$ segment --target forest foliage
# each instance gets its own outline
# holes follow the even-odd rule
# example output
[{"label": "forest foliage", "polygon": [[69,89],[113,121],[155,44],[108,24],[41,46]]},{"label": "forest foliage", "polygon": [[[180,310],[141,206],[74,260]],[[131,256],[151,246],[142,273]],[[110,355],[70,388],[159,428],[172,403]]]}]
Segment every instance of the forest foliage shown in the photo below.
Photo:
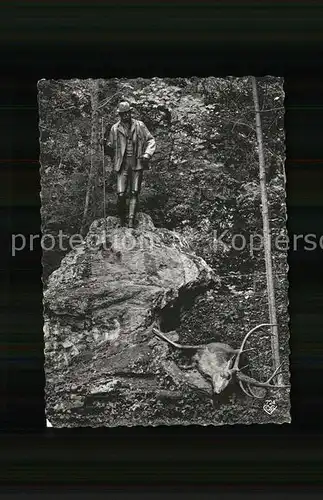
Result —
[{"label": "forest foliage", "polygon": [[[106,215],[114,215],[116,211],[115,178],[110,157],[103,157],[100,140],[117,120],[116,107],[121,98],[132,102],[135,117],[142,119],[156,139],[157,149],[144,180],[140,201],[140,210],[152,216],[156,226],[169,228],[180,232],[206,261],[221,274],[236,273],[249,275],[264,272],[263,250],[250,254],[250,234],[263,234],[260,205],[259,168],[255,127],[255,115],[250,78],[211,78],[176,78],[39,81],[42,233],[57,236],[59,229],[66,235],[79,233],[83,223],[86,230],[93,220],[103,216],[103,181],[106,189]],[[257,79],[263,131],[272,238],[285,234],[284,121],[284,96],[282,79],[269,76]],[[44,280],[57,267],[63,255],[58,249],[44,254]],[[284,261],[285,252],[273,252],[276,273],[285,272]],[[242,250],[235,250],[230,243],[235,234],[246,237],[246,247]],[[89,182],[90,186],[89,207],[84,221],[84,206]],[[236,236],[235,245],[241,245],[242,239]]]}]

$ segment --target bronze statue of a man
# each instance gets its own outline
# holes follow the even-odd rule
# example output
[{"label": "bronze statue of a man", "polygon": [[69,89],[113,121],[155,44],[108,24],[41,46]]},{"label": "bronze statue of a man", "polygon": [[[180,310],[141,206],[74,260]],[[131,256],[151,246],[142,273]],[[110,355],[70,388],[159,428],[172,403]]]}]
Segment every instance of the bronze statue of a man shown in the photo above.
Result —
[{"label": "bronze statue of a man", "polygon": [[106,149],[108,155],[112,158],[117,177],[118,212],[120,219],[121,226],[125,224],[126,212],[126,198],[128,187],[130,191],[129,208],[129,216],[128,225],[130,228],[134,227],[135,217],[142,181],[143,171],[149,169],[149,161],[154,153],[156,148],[155,140],[143,122],[132,118],[131,113],[131,108],[128,102],[124,101],[119,104],[117,111],[121,119],[112,126],[109,137]]}]

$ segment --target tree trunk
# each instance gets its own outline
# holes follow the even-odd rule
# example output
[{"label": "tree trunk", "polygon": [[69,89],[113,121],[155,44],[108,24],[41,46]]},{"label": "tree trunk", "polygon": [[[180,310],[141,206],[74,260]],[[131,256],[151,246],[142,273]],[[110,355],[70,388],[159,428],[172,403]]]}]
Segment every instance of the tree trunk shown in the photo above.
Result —
[{"label": "tree trunk", "polygon": [[[251,76],[256,123],[256,131],[258,147],[259,165],[259,172],[261,195],[261,199],[263,226],[264,249],[268,297],[269,315],[269,321],[276,326],[272,326],[272,334],[271,341],[274,369],[277,369],[280,365],[279,339],[278,332],[276,310],[274,286],[272,263],[271,241],[270,232],[266,183],[265,165],[262,130],[260,114],[258,94],[256,78]],[[277,377],[278,384],[282,384],[283,382],[281,373]]]},{"label": "tree trunk", "polygon": [[98,102],[99,84],[98,80],[93,80],[91,83],[91,135],[90,158],[90,167],[87,186],[81,230],[81,234],[84,235],[85,228],[87,221],[90,203],[91,196],[93,189],[97,186],[98,178],[99,143],[99,125]]},{"label": "tree trunk", "polygon": [[105,135],[104,120],[102,116],[101,121],[101,134],[102,144],[101,148],[102,154],[102,165],[103,193],[103,216],[105,220],[106,218],[106,181],[105,162],[105,158],[104,143]]}]

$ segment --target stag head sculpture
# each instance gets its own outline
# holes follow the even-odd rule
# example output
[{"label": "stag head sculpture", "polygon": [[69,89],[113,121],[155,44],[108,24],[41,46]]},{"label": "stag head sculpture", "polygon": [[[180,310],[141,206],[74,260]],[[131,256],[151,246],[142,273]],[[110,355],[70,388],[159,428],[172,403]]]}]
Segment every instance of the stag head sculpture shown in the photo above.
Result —
[{"label": "stag head sculpture", "polygon": [[240,367],[241,358],[242,354],[253,349],[245,349],[246,343],[252,333],[265,327],[270,327],[274,325],[265,323],[256,326],[246,334],[239,349],[235,349],[227,344],[217,342],[213,342],[205,345],[182,345],[172,341],[168,338],[157,328],[153,328],[153,333],[160,338],[178,349],[190,350],[192,353],[192,359],[193,365],[203,377],[211,383],[213,395],[220,395],[232,381],[237,381],[242,391],[248,396],[262,399],[265,396],[260,396],[254,392],[253,387],[263,388],[267,390],[288,388],[290,386],[282,385],[276,385],[272,383],[277,374],[281,372],[281,364],[267,380],[263,382],[257,380],[247,375],[242,371],[246,366]]}]

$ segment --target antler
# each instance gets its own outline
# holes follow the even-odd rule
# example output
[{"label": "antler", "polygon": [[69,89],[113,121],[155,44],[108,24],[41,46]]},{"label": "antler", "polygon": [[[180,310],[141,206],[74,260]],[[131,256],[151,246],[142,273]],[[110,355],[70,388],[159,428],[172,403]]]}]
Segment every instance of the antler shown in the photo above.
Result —
[{"label": "antler", "polygon": [[279,385],[271,384],[270,381],[278,372],[277,369],[272,376],[266,381],[264,382],[258,381],[255,379],[246,375],[241,372],[237,372],[236,376],[241,382],[245,382],[249,385],[247,386],[253,385],[257,387],[270,388],[275,388],[279,389],[284,388],[288,388],[291,386],[287,385]]},{"label": "antler", "polygon": [[[275,385],[270,383],[279,372],[281,371],[282,363],[280,365],[268,379],[264,382],[258,381],[255,379],[244,374],[239,367],[240,358],[242,353],[245,352],[244,347],[247,340],[252,333],[261,328],[265,326],[274,326],[274,324],[262,324],[255,327],[246,334],[243,340],[237,355],[235,361],[233,368],[231,369],[231,373],[235,375],[238,381],[240,387],[244,393],[250,397],[254,397],[262,400],[262,396],[259,396],[253,392],[251,386],[261,387],[268,389],[276,389],[289,388],[289,385]],[[246,382],[248,390],[245,388],[244,384]]]},{"label": "antler", "polygon": [[241,344],[240,348],[236,357],[235,362],[233,368],[232,367],[233,372],[237,372],[240,371],[239,366],[240,359],[241,355],[244,351],[244,347],[250,335],[257,330],[265,326],[274,326],[274,324],[269,323],[266,323],[258,325],[249,331],[245,336]]}]

